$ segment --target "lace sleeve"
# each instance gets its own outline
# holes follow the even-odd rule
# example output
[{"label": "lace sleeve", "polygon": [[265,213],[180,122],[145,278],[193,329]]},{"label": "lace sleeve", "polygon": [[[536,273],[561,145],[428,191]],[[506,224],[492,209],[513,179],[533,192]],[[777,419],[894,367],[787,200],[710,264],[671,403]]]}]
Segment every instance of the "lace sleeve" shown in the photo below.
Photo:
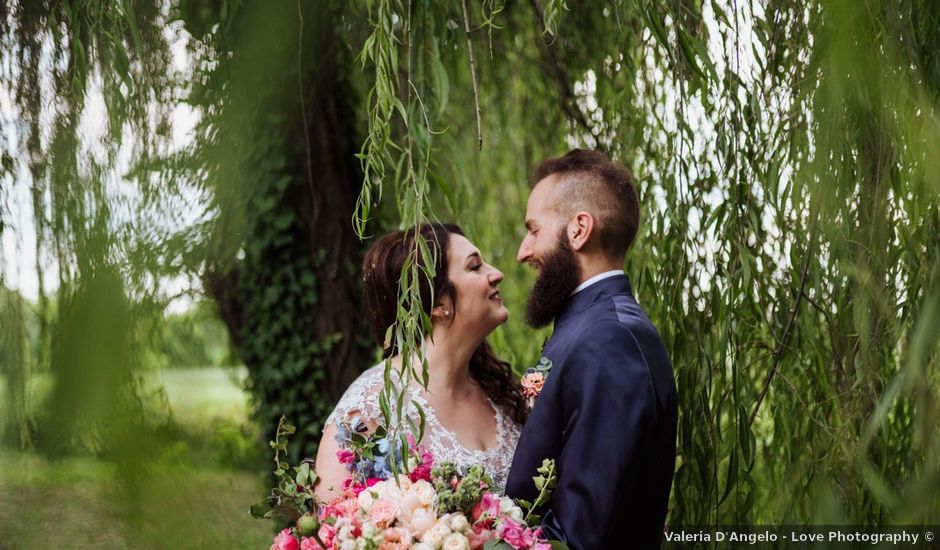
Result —
[{"label": "lace sleeve", "polygon": [[361,416],[364,421],[377,423],[381,423],[382,415],[379,403],[379,398],[384,382],[384,370],[383,365],[379,364],[363,372],[347,389],[336,405],[326,421],[327,425],[343,420],[347,420],[356,415]]}]

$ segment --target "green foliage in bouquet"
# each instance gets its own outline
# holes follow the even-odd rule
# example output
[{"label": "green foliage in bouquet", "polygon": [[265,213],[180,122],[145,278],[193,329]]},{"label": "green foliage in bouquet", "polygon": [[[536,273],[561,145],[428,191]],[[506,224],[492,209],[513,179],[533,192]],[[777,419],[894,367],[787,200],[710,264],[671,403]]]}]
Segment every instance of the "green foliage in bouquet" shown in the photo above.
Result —
[{"label": "green foliage in bouquet", "polygon": [[444,514],[452,512],[459,512],[469,516],[472,509],[481,499],[483,495],[492,484],[492,480],[482,466],[476,464],[469,467],[466,473],[462,474],[455,464],[449,462],[444,462],[433,468],[431,473],[433,486],[438,495],[436,509],[439,514]]},{"label": "green foliage in bouquet", "polygon": [[283,415],[278,424],[274,441],[269,442],[274,451],[274,460],[275,468],[273,472],[276,483],[269,496],[249,508],[250,514],[257,519],[279,519],[294,523],[298,534],[307,537],[313,537],[324,547],[318,536],[319,523],[317,515],[317,501],[314,489],[318,477],[313,468],[313,461],[306,459],[293,468],[287,461],[283,460],[282,453],[287,454],[287,438],[296,431],[295,427],[287,423]]},{"label": "green foliage in bouquet", "polygon": [[523,522],[529,525],[534,525],[540,523],[542,516],[533,512],[548,503],[552,493],[557,485],[557,472],[555,461],[550,459],[544,459],[542,465],[537,470],[539,475],[532,478],[539,493],[533,503],[523,499],[516,499],[517,504],[527,512]]}]

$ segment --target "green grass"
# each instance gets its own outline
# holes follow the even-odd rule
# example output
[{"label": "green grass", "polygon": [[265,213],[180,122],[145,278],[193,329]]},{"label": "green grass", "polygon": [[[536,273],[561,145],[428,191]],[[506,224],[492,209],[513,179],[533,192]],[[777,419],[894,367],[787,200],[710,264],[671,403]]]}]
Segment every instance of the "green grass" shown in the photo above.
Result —
[{"label": "green grass", "polygon": [[[228,420],[238,423],[247,421],[249,414],[248,396],[243,387],[248,374],[245,367],[207,367],[188,369],[163,369],[144,374],[144,391],[148,394],[164,394],[170,409],[179,420],[196,422],[218,419]],[[52,376],[47,373],[33,375],[30,380],[29,389],[29,401],[34,413],[41,405],[45,397],[52,389]],[[7,378],[0,373],[0,406],[4,406],[7,396]],[[1,423],[6,418],[0,418]]]},{"label": "green grass", "polygon": [[273,524],[249,518],[248,507],[265,490],[259,477],[249,473],[188,468],[156,468],[139,474],[141,486],[136,496],[130,499],[118,482],[115,468],[108,463],[90,459],[73,459],[51,462],[32,454],[7,453],[0,453],[0,546],[5,549],[60,548],[262,548],[270,545]]},{"label": "green grass", "polygon": [[[163,449],[163,453],[134,476],[140,487],[133,497],[123,488],[114,463],[89,457],[50,461],[34,453],[18,453],[0,448],[0,550],[47,548],[266,548],[271,545],[273,523],[251,519],[247,508],[266,492],[263,476],[247,467],[257,444],[252,439],[247,396],[243,389],[245,369],[208,368],[160,371],[145,376],[145,393],[162,392],[175,420],[189,435]],[[41,394],[48,391],[51,381],[47,375],[33,379],[31,405],[34,410],[42,404]],[[0,376],[0,407],[5,407],[5,380]]]},{"label": "green grass", "polygon": [[243,387],[248,373],[244,367],[231,368],[207,367],[196,369],[164,369],[146,377],[146,387],[151,390],[164,388],[170,408],[178,419],[184,421],[223,419],[241,423],[248,419],[248,399]]}]

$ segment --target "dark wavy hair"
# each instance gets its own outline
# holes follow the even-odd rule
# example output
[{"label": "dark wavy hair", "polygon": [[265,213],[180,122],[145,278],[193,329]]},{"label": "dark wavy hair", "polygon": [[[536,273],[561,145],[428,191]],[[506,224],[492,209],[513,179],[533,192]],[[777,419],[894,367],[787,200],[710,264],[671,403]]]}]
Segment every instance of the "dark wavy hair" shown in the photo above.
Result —
[{"label": "dark wavy hair", "polygon": [[[411,229],[392,231],[380,237],[366,253],[363,263],[363,305],[376,342],[382,347],[383,357],[388,358],[399,352],[393,342],[384,342],[387,331],[397,320],[399,282],[409,254],[415,253],[416,238],[420,237],[432,251],[437,250],[433,280],[429,286],[426,276],[419,281],[422,310],[429,315],[434,305],[432,297],[449,296],[456,306],[456,292],[448,276],[448,255],[450,234],[465,235],[459,226],[451,224],[424,224]],[[482,387],[491,400],[517,422],[523,423],[527,413],[524,397],[508,363],[499,359],[484,339],[471,356],[469,367],[471,377]]]}]

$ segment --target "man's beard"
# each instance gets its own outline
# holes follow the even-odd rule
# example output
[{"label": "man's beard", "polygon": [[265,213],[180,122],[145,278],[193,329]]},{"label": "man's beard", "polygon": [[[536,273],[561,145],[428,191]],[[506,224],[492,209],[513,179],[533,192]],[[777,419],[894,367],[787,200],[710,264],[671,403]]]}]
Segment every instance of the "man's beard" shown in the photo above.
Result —
[{"label": "man's beard", "polygon": [[540,328],[548,325],[560,314],[569,301],[571,293],[580,285],[581,270],[573,249],[567,239],[564,228],[559,232],[557,247],[542,260],[537,277],[526,304],[526,323],[533,328]]}]

